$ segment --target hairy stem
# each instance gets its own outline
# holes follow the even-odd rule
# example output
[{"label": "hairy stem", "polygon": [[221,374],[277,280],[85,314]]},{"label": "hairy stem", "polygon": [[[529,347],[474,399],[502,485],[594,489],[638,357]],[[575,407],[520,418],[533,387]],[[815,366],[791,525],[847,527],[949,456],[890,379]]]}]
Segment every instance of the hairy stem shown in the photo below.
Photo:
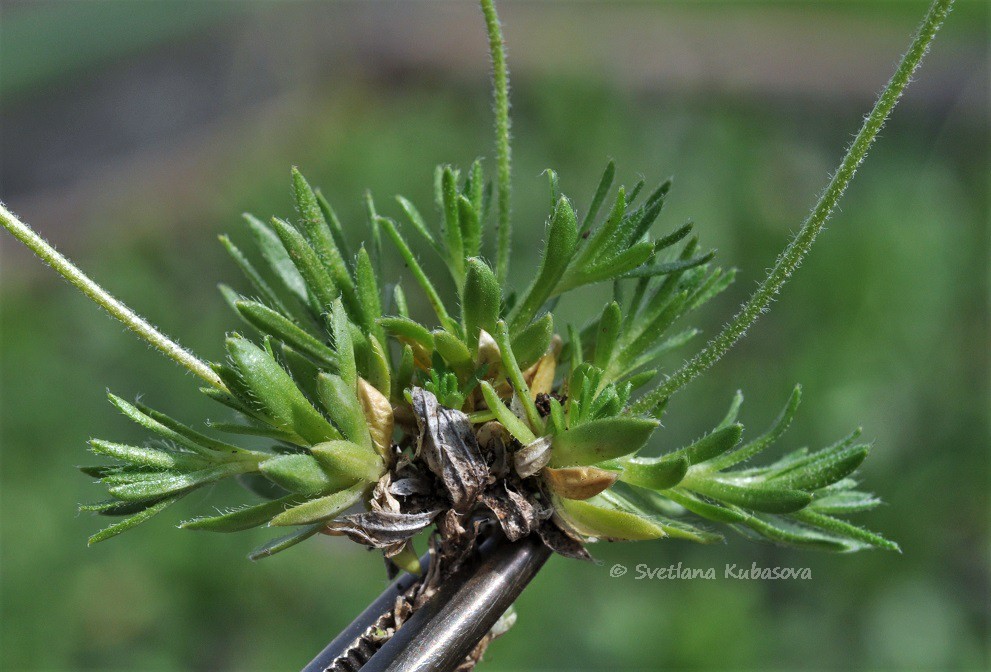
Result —
[{"label": "hairy stem", "polygon": [[639,400],[630,410],[646,413],[715,364],[746,332],[767,309],[772,300],[805,257],[854,175],[925,55],[935,35],[951,8],[954,0],[934,0],[908,51],[903,57],[895,73],[881,94],[815,207],[797,234],[778,257],[772,269],[732,320],[702,350],[657,388]]},{"label": "hairy stem", "polygon": [[494,97],[497,162],[498,167],[497,184],[497,207],[498,213],[496,275],[500,283],[505,282],[508,272],[511,238],[511,158],[508,67],[506,61],[505,45],[498,17],[493,0],[480,0],[489,39],[489,45],[493,68],[493,89]]},{"label": "hairy stem", "polygon": [[102,307],[134,333],[174,361],[198,376],[217,389],[227,390],[221,380],[207,364],[166,336],[123,303],[111,295],[60,253],[25,223],[0,203],[0,222],[10,233],[90,299]]}]

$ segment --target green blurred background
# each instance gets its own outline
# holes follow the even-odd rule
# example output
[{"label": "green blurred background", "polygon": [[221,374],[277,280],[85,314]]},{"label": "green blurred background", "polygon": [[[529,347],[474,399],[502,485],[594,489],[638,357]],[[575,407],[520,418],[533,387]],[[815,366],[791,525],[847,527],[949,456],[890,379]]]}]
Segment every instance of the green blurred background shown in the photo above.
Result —
[{"label": "green blurred background", "polygon": [[[796,381],[805,387],[805,404],[783,447],[824,446],[859,424],[876,446],[863,471],[867,487],[882,494],[888,505],[857,519],[901,543],[904,552],[830,556],[752,544],[736,537],[711,548],[675,541],[593,547],[599,565],[553,558],[518,603],[518,626],[490,649],[483,670],[774,669],[987,669],[989,636],[988,305],[988,4],[962,1],[817,248],[769,314],[725,361],[675,399],[654,444],[661,451],[711,428],[738,387],[747,395],[741,418],[755,431],[770,421]],[[492,155],[487,59],[480,20],[472,3],[5,2],[0,17],[0,197],[113,292],[205,358],[221,357],[223,331],[239,327],[214,285],[238,280],[215,237],[226,230],[244,242],[239,213],[287,214],[289,168],[294,163],[329,195],[357,242],[364,234],[361,191],[371,187],[386,214],[396,214],[391,195],[403,192],[428,212],[432,166]],[[13,670],[288,670],[300,668],[386,585],[381,561],[350,543],[320,538],[259,564],[244,558],[266,531],[228,536],[180,532],[171,527],[183,516],[229,502],[235,493],[220,487],[109,543],[88,549],[84,540],[105,521],[74,513],[77,503],[101,499],[101,491],[72,467],[91,462],[84,441],[93,436],[136,442],[144,435],[105,403],[105,387],[193,422],[225,415],[195,392],[196,382],[141,344],[3,236],[0,500],[0,666]],[[516,287],[530,279],[546,210],[545,167],[559,170],[563,190],[585,206],[608,157],[615,157],[623,182],[677,177],[663,227],[692,218],[724,264],[740,268],[737,285],[704,311],[703,325],[711,335],[762,275],[810,207],[925,10],[925,2],[776,3],[506,3],[503,7],[514,84]],[[744,581],[722,578],[726,563],[810,568],[812,581]],[[715,581],[637,581],[634,567],[716,567]],[[576,323],[600,311],[605,294],[594,291],[561,309]],[[609,577],[615,562],[632,568],[622,579]]]}]

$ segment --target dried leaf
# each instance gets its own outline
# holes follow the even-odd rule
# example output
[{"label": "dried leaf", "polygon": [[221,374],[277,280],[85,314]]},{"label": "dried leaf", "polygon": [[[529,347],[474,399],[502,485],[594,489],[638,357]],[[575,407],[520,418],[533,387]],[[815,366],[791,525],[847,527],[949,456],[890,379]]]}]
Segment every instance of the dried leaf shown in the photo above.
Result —
[{"label": "dried leaf", "polygon": [[388,399],[375,387],[360,377],[358,383],[358,397],[364,411],[372,441],[387,464],[391,461],[391,449],[394,424],[394,414],[392,406]]},{"label": "dried leaf", "polygon": [[587,466],[585,467],[570,467],[557,469],[545,468],[542,472],[546,483],[551,491],[563,497],[578,500],[585,500],[598,494],[611,487],[616,481],[619,474],[594,467]]},{"label": "dried leaf", "polygon": [[509,541],[514,542],[532,533],[540,523],[537,510],[524,496],[510,488],[506,480],[502,482],[484,495],[483,502],[488,509],[495,515]]},{"label": "dried leaf", "polygon": [[543,543],[556,553],[568,558],[592,561],[591,557],[582,541],[551,520],[547,520],[539,526],[537,531]]},{"label": "dried leaf", "polygon": [[422,456],[430,470],[441,479],[451,499],[453,509],[459,513],[467,512],[475,503],[487,482],[488,470],[482,458],[476,438],[467,415],[459,411],[441,407],[433,394],[421,388],[413,388],[412,403],[419,430],[417,454]]},{"label": "dried leaf", "polygon": [[517,473],[521,478],[527,478],[536,474],[548,464],[552,455],[551,451],[552,441],[551,437],[543,437],[530,443],[514,453],[514,466]]},{"label": "dried leaf", "polygon": [[440,513],[439,509],[419,513],[411,514],[381,511],[372,511],[348,515],[328,523],[327,528],[346,535],[355,542],[374,548],[383,548],[403,544],[431,524],[435,517]]}]

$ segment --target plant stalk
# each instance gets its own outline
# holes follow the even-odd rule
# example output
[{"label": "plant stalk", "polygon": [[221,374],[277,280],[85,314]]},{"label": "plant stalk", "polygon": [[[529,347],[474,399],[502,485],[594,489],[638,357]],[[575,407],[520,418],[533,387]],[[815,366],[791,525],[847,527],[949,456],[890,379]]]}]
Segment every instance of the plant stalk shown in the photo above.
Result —
[{"label": "plant stalk", "polygon": [[123,303],[111,295],[53,247],[25,223],[0,203],[0,222],[10,233],[90,299],[102,307],[113,317],[121,322],[139,337],[180,365],[201,378],[215,388],[226,391],[226,387],[214,371],[203,361],[165,335]]},{"label": "plant stalk", "polygon": [[490,51],[493,68],[493,92],[494,96],[497,166],[497,207],[498,213],[496,274],[500,284],[506,281],[510,256],[511,234],[511,160],[508,70],[505,45],[499,20],[493,0],[480,0],[488,34]]},{"label": "plant stalk", "polygon": [[769,273],[731,321],[698,353],[657,388],[637,401],[630,409],[634,412],[642,413],[650,411],[715,364],[747,331],[767,309],[774,297],[801,263],[836,206],[876,138],[927,52],[934,37],[950,10],[954,0],[934,0],[917,32],[909,49],[881,94],[813,210],[797,234],[779,256]]}]

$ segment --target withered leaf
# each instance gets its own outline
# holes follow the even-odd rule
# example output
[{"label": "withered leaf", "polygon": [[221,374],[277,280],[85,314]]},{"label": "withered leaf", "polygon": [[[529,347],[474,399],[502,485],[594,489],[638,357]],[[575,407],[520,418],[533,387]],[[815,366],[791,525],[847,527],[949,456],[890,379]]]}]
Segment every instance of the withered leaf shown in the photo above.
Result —
[{"label": "withered leaf", "polygon": [[394,415],[392,406],[388,399],[372,385],[363,379],[358,378],[357,394],[365,415],[370,435],[375,446],[379,453],[388,464],[391,459],[391,448],[394,425]]},{"label": "withered leaf", "polygon": [[420,513],[410,514],[382,511],[372,511],[347,515],[331,522],[326,526],[330,529],[346,535],[355,542],[374,548],[385,548],[403,543],[414,536],[428,526],[440,512],[440,510],[432,510]]},{"label": "withered leaf", "polygon": [[413,409],[420,431],[418,439],[418,454],[423,457],[429,469],[440,478],[449,494],[453,509],[459,513],[465,513],[473,507],[487,482],[488,469],[483,459],[468,416],[460,411],[441,407],[433,394],[421,388],[414,388],[412,394]]},{"label": "withered leaf", "polygon": [[394,495],[406,497],[417,494],[422,495],[432,494],[431,483],[427,479],[420,477],[406,477],[394,481],[389,487],[389,492]]},{"label": "withered leaf", "polygon": [[544,544],[553,551],[563,556],[570,558],[591,561],[592,557],[587,551],[583,542],[575,536],[560,527],[552,520],[546,520],[540,526],[537,531]]},{"label": "withered leaf", "polygon": [[602,492],[613,485],[619,477],[617,473],[589,466],[584,467],[548,468],[544,469],[542,473],[549,489],[556,494],[570,499],[585,500]]},{"label": "withered leaf", "polygon": [[509,487],[504,480],[501,485],[497,485],[484,495],[483,500],[485,506],[491,510],[499,522],[507,538],[514,542],[530,534],[539,525],[539,516],[536,509],[527,498]]},{"label": "withered leaf", "polygon": [[493,421],[485,423],[478,431],[476,437],[490,470],[490,480],[494,481],[508,476],[510,472],[507,445],[510,440],[510,435],[500,423]]},{"label": "withered leaf", "polygon": [[517,473],[522,478],[530,477],[537,473],[548,464],[551,458],[551,450],[552,442],[551,437],[542,437],[518,450],[514,453],[514,466]]}]

